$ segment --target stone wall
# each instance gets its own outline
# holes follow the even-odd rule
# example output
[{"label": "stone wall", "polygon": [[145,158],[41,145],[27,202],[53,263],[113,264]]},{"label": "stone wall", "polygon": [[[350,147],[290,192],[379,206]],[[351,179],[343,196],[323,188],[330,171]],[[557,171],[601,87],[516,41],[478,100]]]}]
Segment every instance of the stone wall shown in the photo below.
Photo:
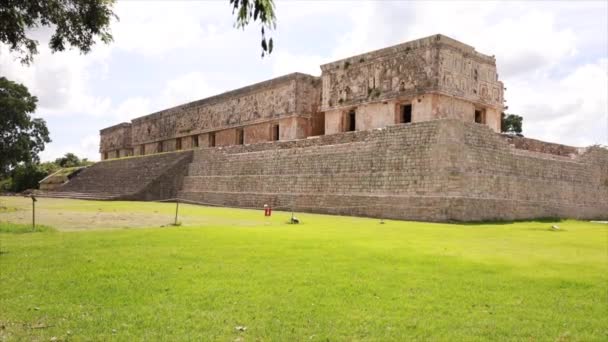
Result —
[{"label": "stone wall", "polygon": [[[208,98],[172,108],[133,120],[133,145],[138,145],[184,137],[188,137],[214,131],[222,131],[219,141],[223,143],[231,134],[229,129],[295,116],[311,117],[318,105],[314,95],[318,90],[319,82],[316,77],[295,73]],[[229,142],[234,145],[234,138]]]},{"label": "stone wall", "polygon": [[479,131],[477,125],[467,124],[458,135],[464,135],[464,149],[456,153],[467,162],[460,166],[462,187],[466,196],[476,200],[469,203],[462,201],[454,208],[453,217],[460,220],[466,220],[470,217],[475,217],[480,211],[488,213],[481,219],[525,219],[537,217],[562,217],[586,219],[601,218],[608,219],[608,182],[604,181],[608,176],[608,150],[600,148],[591,148],[580,154],[563,157],[545,153],[522,153],[519,149],[511,147],[498,135],[488,132]]},{"label": "stone wall", "polygon": [[186,152],[161,154],[100,162],[85,170],[61,187],[61,191],[110,194],[117,198],[146,200],[163,199],[175,197],[214,205],[261,208],[266,202],[276,209],[335,214],[432,221],[468,221],[529,219],[543,217],[563,217],[585,219],[608,219],[608,149],[596,147],[580,149],[523,138],[505,137],[495,133],[488,126],[451,119],[444,119],[416,123],[395,125],[387,128],[327,135],[304,139],[200,149]]},{"label": "stone wall", "polygon": [[132,147],[131,143],[132,139],[131,130],[131,123],[122,123],[120,124],[103,129],[100,132],[101,139],[100,140],[100,147],[101,159],[117,158],[131,155]]},{"label": "stone wall", "polygon": [[608,217],[608,150],[592,149],[575,157],[546,158],[546,154],[534,155],[520,154],[498,135],[484,125],[453,120],[436,120],[367,131],[344,133],[294,141],[198,150],[195,154],[179,196],[186,199],[217,205],[244,207],[261,207],[266,203],[282,209],[337,214],[420,220],[443,221],[508,220],[547,217],[602,218]]},{"label": "stone wall", "polygon": [[576,147],[547,142],[529,138],[505,134],[500,136],[510,145],[518,149],[560,156],[576,157],[582,149]]}]

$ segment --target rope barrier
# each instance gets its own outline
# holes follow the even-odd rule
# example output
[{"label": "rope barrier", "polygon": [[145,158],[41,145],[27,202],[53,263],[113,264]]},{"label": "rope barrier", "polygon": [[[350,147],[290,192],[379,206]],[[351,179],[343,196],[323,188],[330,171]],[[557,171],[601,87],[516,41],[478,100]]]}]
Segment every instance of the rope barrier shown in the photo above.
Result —
[{"label": "rope barrier", "polygon": [[[213,207],[235,208],[257,210],[263,209],[263,204],[259,206],[231,206],[208,202],[197,201],[184,198],[174,197],[165,199],[148,201],[146,202],[167,203],[175,203],[177,200],[181,203]],[[398,205],[382,204],[377,204],[371,203],[366,205],[348,206],[323,206],[322,209],[354,209],[376,207],[399,207]],[[284,211],[291,211],[291,205],[283,205],[282,206],[272,207],[273,210]],[[28,204],[13,206],[16,209],[27,209],[31,208],[31,203],[26,203]],[[54,199],[53,197],[45,197],[41,196],[37,199],[45,199],[49,198]],[[44,201],[41,201],[38,206],[44,205]]]},{"label": "rope barrier", "polygon": [[[321,207],[317,206],[308,206],[296,207],[294,204],[292,198],[292,204],[272,207],[273,210],[285,212],[294,212],[294,210],[301,210],[312,209],[311,212],[315,209],[323,209],[324,213],[346,214],[350,211],[363,208],[377,210],[383,210],[380,214],[380,219],[382,222],[386,209],[392,207],[399,208],[399,205],[383,204],[379,204],[371,203],[366,205],[346,206],[325,206]],[[222,208],[233,208],[255,210],[262,210],[264,209],[263,205],[253,207],[251,206],[229,206],[222,204],[200,201],[177,197],[172,197],[158,200],[148,201],[146,202],[161,203],[176,203],[175,217],[173,221],[173,225],[179,225],[178,217],[179,203],[186,204]],[[19,211],[24,210],[32,209],[31,203],[21,205],[11,206]],[[37,204],[38,209],[45,210],[45,201],[43,200]],[[48,197],[37,197],[40,199],[45,199]],[[92,206],[97,204],[91,203]]]}]

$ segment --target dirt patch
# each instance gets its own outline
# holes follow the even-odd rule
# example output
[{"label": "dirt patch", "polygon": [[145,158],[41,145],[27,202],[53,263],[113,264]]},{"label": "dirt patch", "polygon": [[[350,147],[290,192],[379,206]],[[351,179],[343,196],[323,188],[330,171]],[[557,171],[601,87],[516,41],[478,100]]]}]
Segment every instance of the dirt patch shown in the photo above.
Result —
[{"label": "dirt patch", "polygon": [[[49,226],[62,231],[70,231],[108,229],[165,227],[173,225],[175,218],[175,203],[135,202],[93,201],[62,199],[40,198],[36,203],[36,224]],[[281,223],[285,220],[279,219],[267,223],[263,219],[262,214],[254,211],[248,212],[244,215],[228,215],[216,213],[217,208],[212,208],[192,205],[180,204],[180,213],[178,219],[182,226],[257,226],[261,224],[274,225]],[[1,204],[14,210],[0,212],[0,222],[7,222],[23,224],[32,224],[32,202],[30,198],[18,197],[0,197]]]},{"label": "dirt patch", "polygon": [[[65,212],[55,210],[43,209],[38,209],[36,213],[36,221],[37,223],[55,227],[61,230],[79,230],[109,228],[128,228],[157,227],[171,223],[171,218],[166,215],[144,213],[146,214],[136,213],[102,212],[79,212],[75,211]],[[23,210],[2,214],[0,220],[16,223],[20,223],[24,224],[31,223],[32,218],[31,213]]]}]

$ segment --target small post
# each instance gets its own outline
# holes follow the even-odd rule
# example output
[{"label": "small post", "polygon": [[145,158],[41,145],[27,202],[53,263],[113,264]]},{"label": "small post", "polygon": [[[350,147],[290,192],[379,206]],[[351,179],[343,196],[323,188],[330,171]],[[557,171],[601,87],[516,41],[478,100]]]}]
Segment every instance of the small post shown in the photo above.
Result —
[{"label": "small post", "polygon": [[269,220],[271,213],[271,209],[269,205],[268,204],[264,204],[264,210],[265,224],[267,225],[269,224]]},{"label": "small post", "polygon": [[35,226],[36,228],[35,221],[35,203],[37,200],[36,198],[33,194],[30,196],[32,200],[32,230],[35,231]]},{"label": "small post", "polygon": [[174,225],[177,226],[178,222],[178,215],[179,203],[179,199],[176,199],[176,207],[175,216]]},{"label": "small post", "polygon": [[290,223],[294,224],[294,220],[295,214],[294,216],[295,197],[292,197],[291,206],[291,218]]}]

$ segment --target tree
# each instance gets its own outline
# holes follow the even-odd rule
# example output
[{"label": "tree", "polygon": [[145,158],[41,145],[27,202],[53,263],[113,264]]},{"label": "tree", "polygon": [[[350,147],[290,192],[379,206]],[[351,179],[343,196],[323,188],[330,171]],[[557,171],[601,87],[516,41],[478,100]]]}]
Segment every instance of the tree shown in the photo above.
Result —
[{"label": "tree", "polygon": [[115,0],[5,0],[0,2],[0,42],[8,45],[11,51],[20,55],[20,60],[25,64],[32,63],[34,54],[37,54],[38,41],[28,36],[34,29],[41,27],[52,27],[54,31],[49,42],[49,46],[53,52],[65,50],[69,46],[77,47],[82,53],[87,53],[95,43],[95,38],[99,37],[102,42],[109,43],[113,39],[109,29],[112,18],[117,18],[112,9]]},{"label": "tree", "polygon": [[505,133],[516,134],[521,134],[522,132],[523,121],[523,117],[515,114],[509,114],[501,113],[501,132]]},{"label": "tree", "polygon": [[38,153],[44,150],[45,144],[50,142],[49,133],[44,120],[39,118],[32,119],[29,114],[34,112],[36,108],[37,98],[31,95],[26,87],[20,84],[10,81],[3,77],[0,77],[0,176],[5,175],[18,164],[22,162],[26,163],[39,162]]},{"label": "tree", "polygon": [[[38,53],[38,41],[29,36],[35,28],[50,27],[53,31],[49,44],[52,52],[61,51],[70,46],[78,48],[82,53],[87,53],[95,43],[96,37],[106,44],[113,40],[109,30],[112,18],[117,18],[112,9],[115,0],[2,0],[0,4],[0,42],[9,46],[10,51],[18,54],[22,63],[27,64],[33,62],[33,56]],[[29,114],[36,110],[37,97],[31,95],[25,86],[13,82],[1,77],[0,85],[0,177],[7,175],[8,171],[14,168],[20,163],[33,164],[39,162],[38,153],[44,149],[44,144],[50,142],[48,130],[44,119],[32,119]]]},{"label": "tree", "polygon": [[273,38],[266,39],[266,32],[276,28],[276,19],[273,0],[229,0],[229,1],[233,8],[233,15],[236,11],[237,16],[235,26],[238,28],[243,28],[249,24],[253,19],[253,22],[259,21],[261,28],[261,38],[262,57],[273,52]]},{"label": "tree", "polygon": [[80,160],[75,154],[71,153],[66,153],[64,156],[55,160],[55,164],[63,168],[70,167],[79,166],[81,162]]},{"label": "tree", "polygon": [[85,158],[81,159],[73,153],[66,153],[63,157],[59,158],[56,159],[54,163],[56,165],[61,168],[66,168],[82,166],[87,166],[93,164],[92,162],[89,162],[87,158]]},{"label": "tree", "polygon": [[12,170],[10,179],[11,177],[10,187],[6,190],[13,192],[21,192],[28,189],[38,189],[39,181],[48,175],[47,171],[38,164],[28,163],[24,163],[19,165]]},{"label": "tree", "polygon": [[[22,63],[28,64],[33,61],[33,56],[38,53],[38,41],[28,36],[32,30],[41,27],[55,28],[49,43],[52,52],[63,51],[70,46],[74,47],[87,54],[95,43],[95,38],[99,38],[103,43],[110,43],[113,39],[109,29],[112,19],[119,19],[112,9],[116,0],[5,0],[0,2],[0,42],[8,45],[11,51],[18,54]],[[244,28],[252,22],[259,22],[261,29],[261,37],[262,57],[266,54],[270,54],[273,49],[273,38],[266,39],[266,35],[269,30],[273,30],[276,26],[274,0],[228,0],[236,17],[235,27]]]}]

